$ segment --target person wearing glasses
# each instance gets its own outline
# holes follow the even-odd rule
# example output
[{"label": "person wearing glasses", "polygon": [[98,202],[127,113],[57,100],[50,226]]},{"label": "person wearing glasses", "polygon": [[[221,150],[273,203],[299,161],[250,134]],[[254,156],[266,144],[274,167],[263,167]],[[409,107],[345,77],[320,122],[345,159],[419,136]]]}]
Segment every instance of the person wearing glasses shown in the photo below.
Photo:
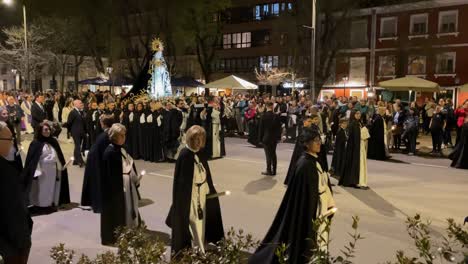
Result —
[{"label": "person wearing glasses", "polygon": [[165,223],[172,229],[172,236],[171,249],[174,257],[177,258],[179,252],[187,248],[194,247],[198,247],[203,253],[205,250],[205,243],[216,243],[220,241],[224,238],[224,232],[219,199],[217,198],[208,198],[207,195],[216,193],[207,159],[203,154],[202,148],[205,146],[206,136],[205,130],[201,126],[194,125],[187,131],[186,138],[186,147],[182,149],[176,162],[174,177],[173,188],[172,205]]},{"label": "person wearing glasses", "polygon": [[0,217],[0,261],[2,258],[5,264],[27,264],[29,253],[31,246],[31,236],[33,223],[26,206],[20,182],[20,173],[6,158],[13,147],[13,135],[5,122],[0,122],[0,168],[1,172],[0,181],[0,212],[2,212],[2,217]]},{"label": "person wearing glasses", "polygon": [[29,205],[35,206],[39,212],[47,213],[56,211],[58,206],[70,203],[70,196],[68,174],[66,167],[65,168],[66,161],[59,143],[52,135],[52,128],[48,122],[43,122],[37,126],[34,140],[30,144],[27,155],[25,164],[24,177],[26,189],[26,195],[29,195]]},{"label": "person wearing glasses", "polygon": [[289,263],[309,263],[309,258],[312,253],[312,249],[319,247],[326,251],[326,246],[328,238],[328,232],[324,231],[324,226],[320,225],[317,233],[313,221],[319,218],[323,219],[324,225],[328,222],[332,214],[329,210],[335,207],[332,190],[328,173],[322,167],[319,159],[319,155],[322,144],[322,139],[319,131],[310,129],[305,129],[301,137],[301,141],[305,150],[295,165],[294,170],[294,177],[291,177],[289,184],[278,211],[274,220],[262,243],[249,260],[249,264],[259,264],[280,263],[276,255],[277,247],[283,244],[287,245],[286,256]]}]

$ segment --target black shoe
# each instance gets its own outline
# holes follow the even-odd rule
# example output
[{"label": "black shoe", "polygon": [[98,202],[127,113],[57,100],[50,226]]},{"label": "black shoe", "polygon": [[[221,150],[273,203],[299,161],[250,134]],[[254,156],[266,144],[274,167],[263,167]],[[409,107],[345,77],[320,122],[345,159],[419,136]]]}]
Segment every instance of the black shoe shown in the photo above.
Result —
[{"label": "black shoe", "polygon": [[267,176],[273,176],[273,174],[272,173],[267,171],[268,172],[263,172],[260,174]]}]

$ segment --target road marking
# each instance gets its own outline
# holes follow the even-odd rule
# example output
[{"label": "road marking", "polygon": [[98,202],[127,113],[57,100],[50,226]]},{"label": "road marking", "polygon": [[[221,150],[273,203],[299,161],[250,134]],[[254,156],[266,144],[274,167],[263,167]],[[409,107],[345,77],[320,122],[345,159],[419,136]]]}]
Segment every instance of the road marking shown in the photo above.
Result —
[{"label": "road marking", "polygon": [[441,168],[446,169],[449,167],[444,166],[434,165],[419,163],[409,163],[412,165],[422,166],[426,167]]},{"label": "road marking", "polygon": [[148,173],[151,175],[152,175],[165,178],[172,179],[173,179],[173,176],[163,175],[165,174],[160,174],[152,172]]}]

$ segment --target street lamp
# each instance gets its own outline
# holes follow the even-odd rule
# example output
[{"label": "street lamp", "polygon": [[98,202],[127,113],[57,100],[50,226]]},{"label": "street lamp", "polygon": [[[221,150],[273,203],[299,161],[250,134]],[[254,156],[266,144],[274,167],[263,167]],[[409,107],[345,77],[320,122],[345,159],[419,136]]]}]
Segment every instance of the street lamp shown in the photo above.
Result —
[{"label": "street lamp", "polygon": [[16,83],[17,73],[17,69],[12,69],[11,71],[13,75],[14,79],[13,85],[14,84],[13,90],[16,91]]},{"label": "street lamp", "polygon": [[[31,91],[30,72],[29,54],[28,47],[27,27],[27,17],[26,8],[25,4],[22,5],[23,13],[24,33],[25,48],[25,52],[26,58],[27,67],[26,71],[27,71],[26,75],[27,79],[28,90]],[[3,0],[3,3],[8,6],[12,6],[13,4],[13,0]]]},{"label": "street lamp", "polygon": [[344,95],[342,96],[346,97],[346,91],[345,93],[346,87],[346,83],[348,82],[349,78],[348,76],[345,76],[341,79],[343,80],[343,84],[344,90],[343,88]]},{"label": "street lamp", "polygon": [[106,68],[106,72],[107,72],[109,76],[109,80],[111,84],[110,87],[110,91],[112,95],[113,93],[113,86],[112,77],[113,67],[109,66]]}]

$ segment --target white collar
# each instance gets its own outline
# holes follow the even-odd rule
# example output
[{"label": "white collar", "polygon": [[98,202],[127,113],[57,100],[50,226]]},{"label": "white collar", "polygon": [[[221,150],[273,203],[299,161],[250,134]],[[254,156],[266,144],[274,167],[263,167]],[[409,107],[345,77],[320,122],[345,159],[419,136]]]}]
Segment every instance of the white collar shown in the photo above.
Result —
[{"label": "white collar", "polygon": [[187,144],[186,143],[186,148],[190,150],[192,152],[196,154],[198,152],[193,149]]}]

